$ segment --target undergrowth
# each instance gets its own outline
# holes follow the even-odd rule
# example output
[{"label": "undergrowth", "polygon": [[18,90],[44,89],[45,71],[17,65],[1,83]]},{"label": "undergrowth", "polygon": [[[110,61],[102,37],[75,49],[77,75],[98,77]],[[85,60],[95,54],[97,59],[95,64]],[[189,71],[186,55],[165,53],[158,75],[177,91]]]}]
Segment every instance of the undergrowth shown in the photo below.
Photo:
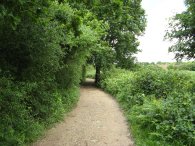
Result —
[{"label": "undergrowth", "polygon": [[121,106],[124,110],[127,118],[137,146],[154,146],[158,145],[165,146],[191,146],[195,145],[195,94],[194,96],[195,90],[195,83],[194,76],[185,72],[175,71],[167,71],[162,69],[158,67],[145,67],[140,68],[133,72],[125,70],[119,69],[113,69],[103,74],[101,84],[102,88],[114,95]]},{"label": "undergrowth", "polygon": [[65,113],[71,110],[76,103],[78,99],[78,88],[73,88],[65,90],[60,90],[54,87],[54,85],[49,84],[47,85],[40,83],[35,82],[33,83],[22,82],[14,83],[12,79],[4,78],[0,78],[0,138],[0,146],[6,146],[25,145],[33,141],[43,134],[43,131],[59,120],[63,119]]}]

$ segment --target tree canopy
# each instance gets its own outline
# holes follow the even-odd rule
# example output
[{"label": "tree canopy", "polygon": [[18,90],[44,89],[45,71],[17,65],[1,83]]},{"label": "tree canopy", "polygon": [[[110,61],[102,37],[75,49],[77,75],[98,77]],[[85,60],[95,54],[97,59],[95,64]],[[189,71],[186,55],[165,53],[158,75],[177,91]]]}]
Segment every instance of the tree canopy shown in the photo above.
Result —
[{"label": "tree canopy", "polygon": [[169,50],[170,52],[174,52],[175,54],[175,58],[178,60],[185,58],[190,59],[194,59],[195,57],[195,1],[193,0],[185,0],[185,5],[186,3],[187,10],[179,14],[176,14],[172,19],[172,20],[169,25],[170,28],[167,31],[167,33],[165,37],[170,40],[175,42],[175,44],[170,47]]},{"label": "tree canopy", "polygon": [[109,66],[109,64],[116,64],[116,66],[123,68],[131,68],[132,64],[134,63],[134,59],[133,55],[139,51],[137,47],[139,44],[138,40],[138,36],[142,34],[145,29],[146,21],[144,11],[141,7],[141,0],[136,1],[132,0],[114,0],[104,1],[100,0],[88,1],[79,1],[67,0],[70,2],[71,6],[77,9],[84,11],[88,11],[92,12],[95,18],[99,21],[103,22],[102,25],[105,29],[105,25],[109,27],[106,27],[104,36],[102,36],[101,41],[93,52],[90,60],[95,64],[96,70],[96,81],[98,82],[100,79],[100,71],[104,68]]}]

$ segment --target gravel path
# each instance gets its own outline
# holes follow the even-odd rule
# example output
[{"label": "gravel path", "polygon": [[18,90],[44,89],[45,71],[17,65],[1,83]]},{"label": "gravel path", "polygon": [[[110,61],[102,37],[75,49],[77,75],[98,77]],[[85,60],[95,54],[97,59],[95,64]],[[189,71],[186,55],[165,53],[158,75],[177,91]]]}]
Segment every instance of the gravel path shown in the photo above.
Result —
[{"label": "gravel path", "polygon": [[118,105],[114,99],[109,95],[105,93],[101,90],[94,87],[90,85],[81,88],[81,93],[80,100],[76,108],[66,117],[64,121],[58,124],[54,127],[48,131],[43,139],[32,145],[35,146],[134,146],[133,142],[130,137],[130,134],[128,128],[127,123]]}]

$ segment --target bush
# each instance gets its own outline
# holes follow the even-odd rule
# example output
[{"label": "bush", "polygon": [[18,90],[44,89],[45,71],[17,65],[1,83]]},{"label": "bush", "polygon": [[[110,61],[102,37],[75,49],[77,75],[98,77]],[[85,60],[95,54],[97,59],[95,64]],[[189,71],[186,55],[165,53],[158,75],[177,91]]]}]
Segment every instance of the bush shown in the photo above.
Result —
[{"label": "bush", "polygon": [[195,144],[194,130],[195,126],[195,110],[195,101],[194,90],[195,84],[194,75],[187,72],[175,71],[171,70],[167,71],[155,66],[145,66],[137,69],[137,71],[132,72],[124,70],[118,69],[112,69],[111,71],[105,72],[102,79],[101,84],[104,89],[116,97],[123,109],[124,109],[133,129],[144,130],[147,136],[139,136],[142,135],[138,132],[134,133],[136,138],[138,138],[137,144],[141,146],[145,144],[148,145],[179,145],[177,146],[186,145],[191,146]]},{"label": "bush", "polygon": [[29,85],[28,84],[28,88],[20,84],[18,85],[14,84],[12,80],[11,79],[1,78],[0,81],[0,118],[0,145],[5,145],[3,146],[12,145],[22,145],[26,142],[30,142],[30,141],[38,136],[43,129],[43,125],[41,124],[37,121],[35,121],[34,117],[30,115],[31,110],[32,111],[31,107],[25,105],[26,97],[28,97],[28,90],[33,86]]},{"label": "bush", "polygon": [[195,83],[195,82],[190,75],[184,72],[166,71],[162,69],[156,69],[146,68],[135,73],[134,85],[138,93],[139,92],[143,93],[146,95],[150,95],[154,94],[156,98],[162,98],[160,97],[166,98],[168,94],[174,91],[175,90],[182,90],[187,92],[188,91],[192,89],[188,87],[190,86],[190,85]]},{"label": "bush", "polygon": [[78,101],[78,88],[73,88],[66,90],[62,91],[54,87],[56,86],[50,83],[46,84],[41,82],[40,83],[34,82],[36,83],[20,82],[15,82],[10,78],[1,77],[0,80],[0,124],[0,145],[6,146],[17,145],[24,145],[31,142],[39,136],[40,136],[45,128],[64,117],[63,114],[71,109],[74,104]]},{"label": "bush", "polygon": [[189,145],[194,145],[195,141],[194,132],[195,124],[194,126],[195,112],[194,103],[192,102],[195,98],[195,96],[190,95],[188,94],[174,93],[170,95],[165,99],[158,100],[154,99],[145,101],[143,105],[141,106],[134,106],[132,109],[130,121],[136,121],[138,125],[142,128],[146,128],[150,131],[150,135],[154,137],[155,138],[171,142],[176,139],[178,143]]},{"label": "bush", "polygon": [[114,69],[111,70],[106,72],[102,75],[102,79],[101,86],[103,88],[107,91],[114,95],[117,95],[127,84],[128,86],[128,81],[130,81],[132,79],[133,75],[131,72],[125,70],[119,69],[112,68]]}]

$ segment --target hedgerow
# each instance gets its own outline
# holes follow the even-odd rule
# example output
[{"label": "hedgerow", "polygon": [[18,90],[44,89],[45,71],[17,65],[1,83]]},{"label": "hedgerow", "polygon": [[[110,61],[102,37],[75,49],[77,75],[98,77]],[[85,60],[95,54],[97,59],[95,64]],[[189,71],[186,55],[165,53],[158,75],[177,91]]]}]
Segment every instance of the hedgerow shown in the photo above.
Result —
[{"label": "hedgerow", "polygon": [[194,61],[192,62],[181,62],[173,63],[169,64],[168,69],[180,70],[184,70],[195,71],[195,62]]},{"label": "hedgerow", "polygon": [[96,48],[96,43],[100,42],[105,30],[103,22],[97,20],[94,14],[84,8],[80,10],[71,7],[67,1],[47,0],[41,0],[28,1],[24,0],[8,1],[0,1],[0,30],[0,89],[0,145],[7,146],[20,146],[29,144],[41,135],[43,131],[59,120],[63,119],[65,113],[71,110],[78,101],[79,91],[79,85],[82,79],[82,68],[86,63],[87,59]]}]

